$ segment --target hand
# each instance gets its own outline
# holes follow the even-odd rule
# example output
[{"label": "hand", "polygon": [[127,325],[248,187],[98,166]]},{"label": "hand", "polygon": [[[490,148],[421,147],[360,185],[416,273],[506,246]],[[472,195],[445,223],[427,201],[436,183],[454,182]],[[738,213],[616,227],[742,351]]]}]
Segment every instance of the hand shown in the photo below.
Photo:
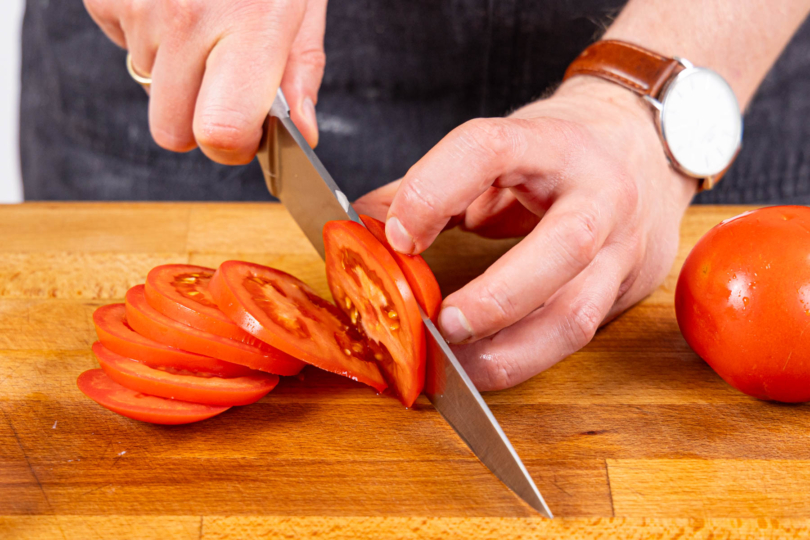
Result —
[{"label": "hand", "polygon": [[440,329],[466,367],[474,383],[482,390],[503,389],[524,381],[589,343],[599,326],[650,293],[668,273],[677,250],[680,220],[696,189],[696,181],[680,175],[669,166],[654,127],[652,114],[642,100],[623,88],[595,78],[577,77],[565,82],[551,98],[530,104],[505,119],[475,119],[454,130],[407,172],[403,180],[370,193],[356,203],[357,210],[386,217],[386,233],[391,246],[404,253],[420,253],[430,245],[443,228],[456,222],[466,229],[490,237],[525,236],[523,240],[477,278],[444,300],[439,319]]},{"label": "hand", "polygon": [[199,146],[208,157],[223,164],[246,164],[254,158],[261,136],[262,126],[279,86],[283,89],[290,105],[292,118],[312,146],[317,145],[318,133],[314,109],[325,63],[323,44],[327,0],[84,0],[85,6],[94,20],[115,43],[131,52],[134,67],[141,74],[151,76],[149,115],[151,133],[157,144],[169,150],[184,152]]}]

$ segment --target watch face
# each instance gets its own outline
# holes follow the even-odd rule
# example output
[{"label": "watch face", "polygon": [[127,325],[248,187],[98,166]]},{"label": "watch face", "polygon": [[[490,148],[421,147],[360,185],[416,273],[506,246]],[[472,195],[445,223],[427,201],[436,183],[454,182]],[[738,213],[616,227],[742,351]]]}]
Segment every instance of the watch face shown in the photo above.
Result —
[{"label": "watch face", "polygon": [[660,125],[665,145],[671,158],[686,173],[699,178],[705,178],[719,174],[731,164],[739,148],[742,135],[742,118],[735,95],[724,79],[714,71],[703,68],[687,68],[678,74],[668,86],[662,98]]}]

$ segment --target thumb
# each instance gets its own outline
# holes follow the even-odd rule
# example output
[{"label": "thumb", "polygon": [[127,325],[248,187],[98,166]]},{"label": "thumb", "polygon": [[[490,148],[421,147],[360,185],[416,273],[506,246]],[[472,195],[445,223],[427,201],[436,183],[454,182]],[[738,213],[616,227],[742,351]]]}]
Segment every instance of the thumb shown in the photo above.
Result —
[{"label": "thumb", "polygon": [[312,147],[316,147],[319,137],[315,109],[319,88],[322,80],[326,58],[323,46],[326,21],[327,0],[308,0],[302,24],[292,46],[281,85],[290,107],[291,118]]}]

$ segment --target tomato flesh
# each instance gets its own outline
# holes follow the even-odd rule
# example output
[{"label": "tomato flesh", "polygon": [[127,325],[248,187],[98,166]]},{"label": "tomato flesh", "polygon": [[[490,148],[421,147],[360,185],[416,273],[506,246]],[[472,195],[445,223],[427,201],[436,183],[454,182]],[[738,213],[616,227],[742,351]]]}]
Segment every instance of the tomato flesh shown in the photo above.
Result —
[{"label": "tomato flesh", "polygon": [[417,302],[402,271],[389,251],[363,225],[350,221],[334,221],[326,224],[323,231],[325,245],[327,280],[336,303],[368,338],[376,359],[387,380],[405,406],[411,406],[423,388],[425,367],[425,347],[424,330]]},{"label": "tomato flesh", "polygon": [[762,399],[790,402],[810,401],[810,300],[810,207],[782,206],[759,209],[722,222],[704,235],[689,254],[680,273],[675,294],[675,304],[678,324],[688,344],[727,382],[744,393]]},{"label": "tomato flesh", "polygon": [[372,234],[391,254],[403,273],[417,301],[428,316],[435,322],[439,312],[442,300],[441,290],[433,273],[425,260],[419,255],[405,255],[394,250],[387,241],[384,223],[370,216],[362,215],[360,217],[366,227]]},{"label": "tomato flesh", "polygon": [[112,380],[100,369],[92,369],[81,374],[77,381],[77,386],[88,397],[100,405],[123,416],[136,420],[157,424],[174,425],[191,423],[207,419],[226,411],[230,407],[220,406],[214,406],[168,399],[144,394],[124,387]]},{"label": "tomato flesh", "polygon": [[102,344],[111,351],[125,357],[135,359],[153,368],[170,368],[195,372],[226,378],[244,376],[255,372],[248,367],[185,351],[161,344],[137,333],[127,324],[125,316],[126,310],[125,304],[113,304],[99,307],[92,316],[98,337]]},{"label": "tomato flesh", "polygon": [[147,276],[144,290],[147,301],[154,309],[172,319],[193,327],[216,335],[259,346],[255,338],[237,326],[223,313],[219,310],[208,289],[209,282],[215,273],[214,269],[199,266],[178,264],[154,267]]},{"label": "tomato flesh", "polygon": [[253,345],[215,335],[183,324],[167,317],[150,306],[146,300],[143,285],[137,285],[129,290],[126,295],[126,319],[131,327],[140,334],[157,342],[177,348],[220,359],[277,375],[295,375],[303,368],[304,363],[288,354],[266,344],[261,348]]},{"label": "tomato flesh", "polygon": [[[393,249],[388,242],[385,232],[385,223],[369,216],[361,215],[360,217],[366,227],[375,237],[382,244],[386,247],[394,258],[402,271],[418,303],[433,323],[437,324],[442,301],[441,289],[432,271],[426,261],[420,255],[408,255],[402,254]],[[443,353],[438,342],[426,339],[426,360],[425,371],[427,375],[425,381],[425,389],[432,393],[441,393],[444,382],[438,363]]]},{"label": "tomato flesh", "polygon": [[255,371],[249,375],[235,378],[205,377],[191,372],[172,369],[154,369],[136,360],[127,358],[112,352],[99,342],[95,342],[92,349],[103,370],[112,380],[125,387],[135,391],[150,395],[202,404],[226,406],[246,405],[256,402],[278,385],[278,376]]},{"label": "tomato flesh", "polygon": [[373,358],[373,354],[363,337],[352,326],[345,315],[331,303],[318,296],[308,285],[293,276],[277,270],[256,264],[237,261],[225,261],[218,269],[209,286],[212,295],[220,309],[241,328],[266,343],[319,368],[351,378],[381,391],[386,388],[386,384]]}]

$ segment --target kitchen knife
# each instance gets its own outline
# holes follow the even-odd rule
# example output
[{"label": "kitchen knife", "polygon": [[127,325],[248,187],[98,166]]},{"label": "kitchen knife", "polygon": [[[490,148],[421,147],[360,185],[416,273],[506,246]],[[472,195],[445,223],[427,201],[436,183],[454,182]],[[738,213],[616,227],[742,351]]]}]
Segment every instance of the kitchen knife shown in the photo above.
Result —
[{"label": "kitchen knife", "polygon": [[[508,487],[529,505],[546,517],[552,518],[551,512],[518,455],[485,402],[431,320],[419,309],[427,332],[429,353],[426,372],[425,393],[434,406],[482,462]],[[283,93],[279,90],[267,118],[263,137],[257,154],[269,191],[282,202],[320,255],[324,257],[323,228],[328,221],[349,219],[362,224],[358,215],[290,118],[288,105]]]}]

